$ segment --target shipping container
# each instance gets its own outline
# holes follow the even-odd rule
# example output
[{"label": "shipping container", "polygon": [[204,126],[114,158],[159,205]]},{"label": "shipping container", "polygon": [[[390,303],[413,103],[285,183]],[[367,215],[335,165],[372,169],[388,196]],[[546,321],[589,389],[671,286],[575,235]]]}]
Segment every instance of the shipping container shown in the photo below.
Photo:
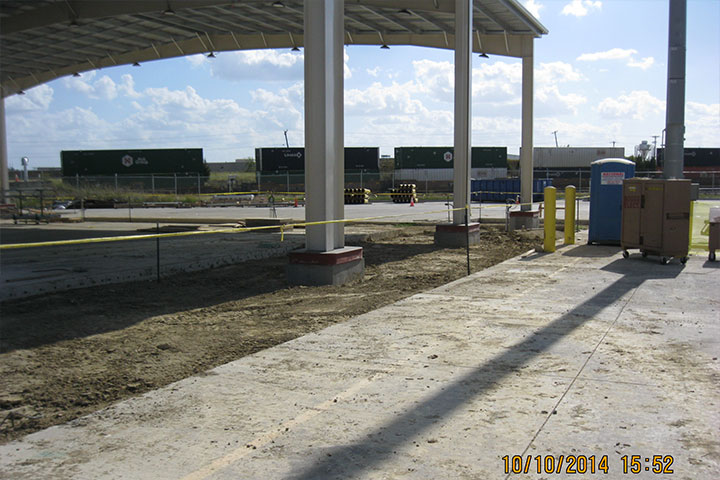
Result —
[{"label": "shipping container", "polygon": [[[454,172],[452,168],[437,169],[429,168],[420,168],[416,169],[400,169],[394,171],[395,180],[412,181],[419,183],[423,181],[453,181],[454,177]],[[471,168],[470,175],[472,179],[486,179],[503,178],[507,177],[507,168]]]},{"label": "shipping container", "polygon": [[203,159],[203,151],[200,147],[190,149],[147,149],[125,150],[95,150],[61,151],[61,161],[62,175],[65,177],[84,176],[133,175],[167,174],[208,175]]},{"label": "shipping container", "polygon": [[304,171],[304,148],[299,147],[295,148],[255,148],[256,170],[260,172],[297,172]]},{"label": "shipping container", "polygon": [[379,151],[379,147],[345,147],[345,153],[344,157],[345,163],[345,171],[352,171],[379,172],[379,160],[380,156]]},{"label": "shipping container", "polygon": [[[480,201],[499,202],[504,203],[509,201],[514,202],[519,199],[521,186],[521,179],[517,178],[510,179],[478,180],[471,180],[471,201]],[[533,202],[538,202],[543,201],[544,195],[544,188],[553,184],[552,179],[535,179],[533,182]]]},{"label": "shipping container", "polygon": [[[454,147],[395,147],[395,170],[420,169],[452,169],[454,164]],[[472,147],[471,152],[471,168],[507,168],[507,147]]]},{"label": "shipping container", "polygon": [[533,164],[534,168],[547,168],[551,169],[560,168],[584,168],[589,170],[592,162],[599,159],[610,158],[624,158],[624,148],[620,147],[563,147],[559,148],[551,147],[535,147],[533,151]]},{"label": "shipping container", "polygon": [[[298,147],[294,148],[255,148],[256,170],[263,173],[282,172],[303,172],[305,167],[305,151],[304,147]],[[344,153],[344,167],[346,171],[354,171],[379,172],[379,147],[346,147]]]},{"label": "shipping container", "polygon": [[[692,171],[694,170],[720,171],[720,148],[695,148],[689,147],[684,149],[684,170]],[[664,161],[664,148],[657,148],[657,158],[659,167],[662,168]]]}]

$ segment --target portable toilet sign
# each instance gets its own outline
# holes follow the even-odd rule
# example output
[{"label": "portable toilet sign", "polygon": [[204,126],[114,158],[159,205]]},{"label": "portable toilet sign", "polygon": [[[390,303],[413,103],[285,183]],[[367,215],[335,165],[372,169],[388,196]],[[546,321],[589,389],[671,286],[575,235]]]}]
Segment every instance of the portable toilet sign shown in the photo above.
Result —
[{"label": "portable toilet sign", "polygon": [[624,159],[610,158],[595,161],[591,163],[590,217],[588,243],[619,245],[621,238],[622,216],[622,186],[625,179],[634,177],[635,171],[635,163]]}]

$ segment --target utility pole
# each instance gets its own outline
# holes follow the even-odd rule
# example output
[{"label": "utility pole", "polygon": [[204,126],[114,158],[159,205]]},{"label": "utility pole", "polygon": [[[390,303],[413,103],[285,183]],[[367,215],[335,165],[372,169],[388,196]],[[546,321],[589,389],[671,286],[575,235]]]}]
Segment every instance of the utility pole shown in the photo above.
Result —
[{"label": "utility pole", "polygon": [[653,158],[657,159],[657,140],[659,136],[657,135],[652,135],[653,141]]},{"label": "utility pole", "polygon": [[557,131],[553,131],[552,134],[553,134],[555,138],[556,148],[558,148],[559,147],[558,142],[557,135],[558,131],[556,130]]},{"label": "utility pole", "polygon": [[613,147],[614,148],[615,148],[616,142],[617,141],[613,141],[611,142]]},{"label": "utility pole", "polygon": [[287,134],[288,130],[286,130],[288,129],[284,130],[284,134],[286,143],[286,148],[289,148],[289,146]]}]

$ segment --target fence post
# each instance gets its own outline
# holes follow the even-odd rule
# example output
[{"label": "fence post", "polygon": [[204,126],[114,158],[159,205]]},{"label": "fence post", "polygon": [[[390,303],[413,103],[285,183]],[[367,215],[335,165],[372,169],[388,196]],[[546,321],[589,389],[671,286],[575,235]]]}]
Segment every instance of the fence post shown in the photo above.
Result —
[{"label": "fence post", "polygon": [[564,243],[567,245],[571,245],[575,244],[575,227],[574,223],[575,217],[575,209],[576,187],[570,185],[565,188],[565,206],[564,229]]},{"label": "fence post", "polygon": [[80,174],[76,173],[76,187],[79,191],[80,186],[79,188],[79,175]]},{"label": "fence post", "polygon": [[360,188],[363,189],[363,171],[364,170],[360,169]]},{"label": "fence post", "polygon": [[556,187],[549,186],[544,188],[544,200],[545,204],[544,213],[544,252],[555,252],[556,248],[555,242],[556,228]]},{"label": "fence post", "polygon": [[177,202],[178,190],[177,177],[177,173],[174,173],[174,187],[176,200]]},{"label": "fence post", "polygon": [[290,176],[289,171],[290,170],[286,171],[286,192],[290,192]]},{"label": "fence post", "polygon": [[201,195],[201,186],[200,173],[197,173],[197,181],[198,195]]},{"label": "fence post", "polygon": [[115,189],[116,193],[118,189],[118,175],[116,172],[114,175]]},{"label": "fence post", "polygon": [[154,174],[151,174],[151,183],[152,193],[155,194],[155,179]]},{"label": "fence post", "polygon": [[578,188],[577,190],[578,192],[582,191],[582,170],[578,170],[579,176]]}]

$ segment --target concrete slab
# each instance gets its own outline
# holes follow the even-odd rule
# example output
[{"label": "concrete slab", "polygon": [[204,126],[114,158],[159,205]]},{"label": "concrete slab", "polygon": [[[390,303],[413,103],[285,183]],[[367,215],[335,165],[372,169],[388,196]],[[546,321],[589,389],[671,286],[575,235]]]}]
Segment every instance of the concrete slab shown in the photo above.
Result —
[{"label": "concrete slab", "polygon": [[[85,211],[86,219],[96,221],[106,221],[110,219],[132,219],[132,221],[166,222],[177,221],[194,221],[200,223],[228,223],[251,217],[260,217],[273,218],[274,216],[301,221],[305,221],[305,209],[302,205],[298,207],[275,207],[274,211],[268,207],[198,207],[190,209],[166,208],[102,209],[90,209]],[[412,207],[408,204],[397,204],[390,202],[377,202],[370,204],[344,205],[345,218],[351,219],[372,218],[376,221],[392,223],[413,222],[451,222],[451,211],[449,218],[447,202],[428,202],[420,201]],[[483,222],[488,221],[505,223],[507,205],[490,203],[478,204],[474,202],[471,206],[471,222],[481,217]],[[589,216],[589,202],[580,201],[580,220],[588,221]],[[65,216],[78,217],[82,214],[79,210],[62,211]],[[559,219],[564,218],[561,208],[565,203],[561,199],[558,203]]]},{"label": "concrete slab", "polygon": [[[52,478],[212,479],[579,478],[567,470],[569,456],[593,463],[596,473],[581,478],[668,478],[710,480],[720,478],[720,361],[720,271],[700,257],[691,257],[686,266],[621,258],[619,247],[565,246],[553,254],[528,254],[438,288],[228,364],[73,421],[0,446],[0,477],[19,479]],[[623,473],[623,455],[640,455],[643,471],[637,475]],[[517,455],[529,466],[527,473],[509,474],[504,459]],[[646,470],[658,454],[673,473],[658,476]],[[556,468],[563,455],[563,468],[547,473],[550,455]],[[597,471],[606,456],[607,474]]]}]

